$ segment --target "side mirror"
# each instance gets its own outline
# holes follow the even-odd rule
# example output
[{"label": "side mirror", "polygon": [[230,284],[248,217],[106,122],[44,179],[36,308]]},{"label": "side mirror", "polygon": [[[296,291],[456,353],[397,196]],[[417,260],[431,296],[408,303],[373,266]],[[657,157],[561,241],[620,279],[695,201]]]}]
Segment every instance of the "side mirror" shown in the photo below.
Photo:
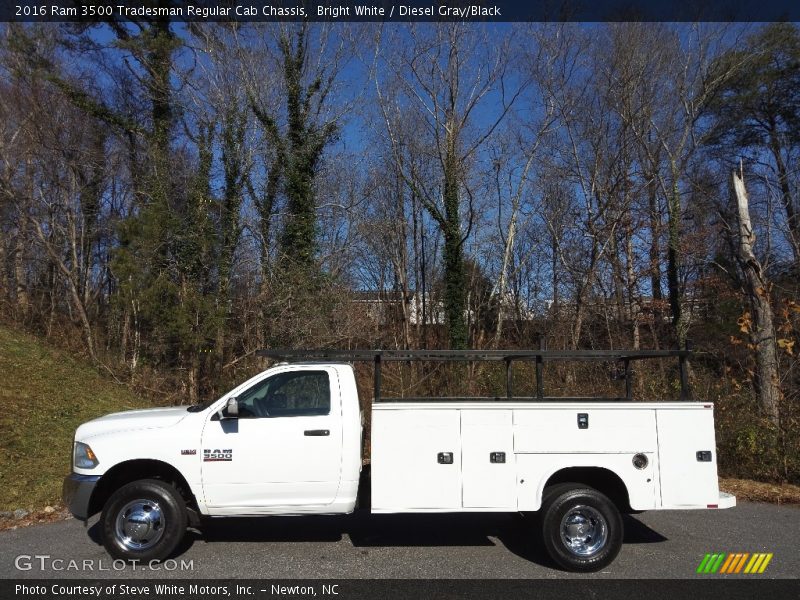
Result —
[{"label": "side mirror", "polygon": [[238,401],[236,397],[230,397],[227,402],[224,408],[220,413],[220,417],[223,418],[234,419],[238,418]]}]

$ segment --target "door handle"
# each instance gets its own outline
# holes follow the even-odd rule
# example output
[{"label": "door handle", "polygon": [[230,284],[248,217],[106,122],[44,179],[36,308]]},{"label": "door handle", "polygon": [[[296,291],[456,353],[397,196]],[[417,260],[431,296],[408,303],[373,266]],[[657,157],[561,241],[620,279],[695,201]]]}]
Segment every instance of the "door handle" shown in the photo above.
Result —
[{"label": "door handle", "polygon": [[304,433],[305,436],[328,436],[330,435],[330,431],[326,429],[319,429],[315,430],[305,430]]}]

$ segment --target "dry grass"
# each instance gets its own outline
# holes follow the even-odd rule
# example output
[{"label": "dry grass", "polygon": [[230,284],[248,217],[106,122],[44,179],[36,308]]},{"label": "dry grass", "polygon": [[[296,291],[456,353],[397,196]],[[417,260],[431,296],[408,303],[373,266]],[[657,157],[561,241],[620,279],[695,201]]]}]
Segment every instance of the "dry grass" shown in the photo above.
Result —
[{"label": "dry grass", "polygon": [[60,500],[62,478],[69,472],[73,434],[78,425],[101,415],[124,410],[147,407],[150,403],[133,393],[125,386],[109,380],[90,365],[65,351],[56,349],[31,335],[0,326],[0,450],[4,459],[0,462],[0,511],[11,511],[20,508],[35,512]]},{"label": "dry grass", "polygon": [[0,518],[0,531],[6,530],[10,530],[27,527],[33,525],[51,523],[72,518],[67,509],[60,505],[56,504],[54,512],[47,513],[43,510],[38,510],[31,513],[22,519],[8,518]]},{"label": "dry grass", "polygon": [[741,479],[720,478],[719,483],[721,490],[736,495],[737,500],[757,502],[764,502],[778,504],[800,504],[800,486],[789,484],[773,484]]}]

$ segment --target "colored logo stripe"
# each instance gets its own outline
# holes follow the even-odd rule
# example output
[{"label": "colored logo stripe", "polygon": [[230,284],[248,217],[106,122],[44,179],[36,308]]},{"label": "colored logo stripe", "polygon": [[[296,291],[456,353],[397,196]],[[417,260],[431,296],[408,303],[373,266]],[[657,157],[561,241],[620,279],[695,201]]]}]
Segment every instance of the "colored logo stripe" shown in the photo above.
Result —
[{"label": "colored logo stripe", "polygon": [[720,573],[728,573],[731,565],[737,555],[733,553],[728,554],[727,558],[723,564],[721,568]]},{"label": "colored logo stripe", "polygon": [[725,553],[715,553],[713,554],[706,554],[697,569],[697,573],[716,573],[726,555]]},{"label": "colored logo stripe", "polygon": [[773,557],[773,553],[706,553],[697,568],[696,573],[711,574],[717,573],[724,574],[757,574],[764,573],[769,563]]},{"label": "colored logo stripe", "polygon": [[749,555],[748,553],[736,553],[731,555],[733,557],[729,564],[727,564],[727,568],[723,568],[722,573],[732,574],[740,571],[743,566],[745,561]]},{"label": "colored logo stripe", "polygon": [[696,571],[697,573],[701,573],[705,572],[705,568],[710,559],[711,554],[705,554],[705,555],[698,567]]}]

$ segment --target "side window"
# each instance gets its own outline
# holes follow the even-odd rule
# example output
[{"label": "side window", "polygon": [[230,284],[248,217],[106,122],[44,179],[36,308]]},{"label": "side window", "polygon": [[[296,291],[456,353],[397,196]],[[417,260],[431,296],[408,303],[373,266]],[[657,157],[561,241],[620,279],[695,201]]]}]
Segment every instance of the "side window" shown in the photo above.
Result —
[{"label": "side window", "polygon": [[257,383],[238,397],[239,418],[262,418],[296,416],[310,416],[327,415],[330,411],[330,388],[328,372],[322,371],[298,371],[279,374]]},{"label": "side window", "polygon": [[267,416],[263,414],[263,409],[265,405],[265,398],[268,391],[268,387],[271,377],[257,383],[249,388],[238,396],[237,400],[238,408],[238,418],[253,418]]}]

